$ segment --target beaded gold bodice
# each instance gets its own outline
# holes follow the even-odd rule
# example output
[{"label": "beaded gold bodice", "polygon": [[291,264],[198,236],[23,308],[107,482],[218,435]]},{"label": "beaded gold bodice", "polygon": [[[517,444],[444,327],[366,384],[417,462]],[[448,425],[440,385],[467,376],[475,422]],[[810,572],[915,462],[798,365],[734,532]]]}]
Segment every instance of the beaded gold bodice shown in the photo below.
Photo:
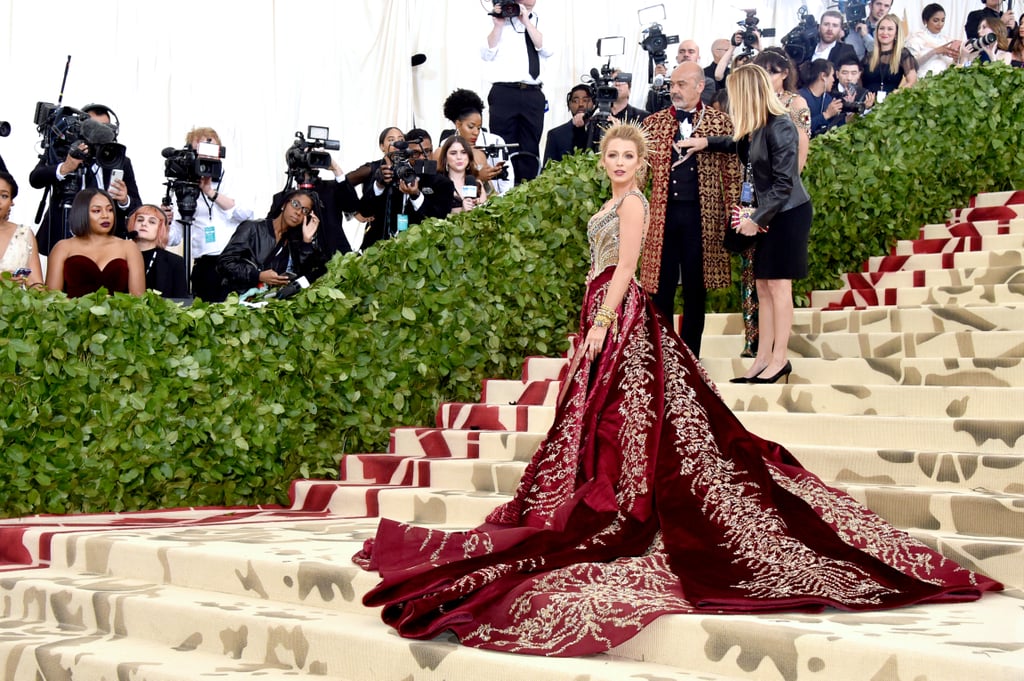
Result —
[{"label": "beaded gold bodice", "polygon": [[618,208],[622,201],[629,195],[636,195],[641,198],[644,208],[644,238],[646,234],[646,227],[649,215],[649,208],[648,201],[641,192],[635,190],[625,194],[613,204],[592,216],[588,224],[587,234],[590,248],[591,264],[589,278],[592,278],[609,266],[614,266],[618,263],[620,238]]}]

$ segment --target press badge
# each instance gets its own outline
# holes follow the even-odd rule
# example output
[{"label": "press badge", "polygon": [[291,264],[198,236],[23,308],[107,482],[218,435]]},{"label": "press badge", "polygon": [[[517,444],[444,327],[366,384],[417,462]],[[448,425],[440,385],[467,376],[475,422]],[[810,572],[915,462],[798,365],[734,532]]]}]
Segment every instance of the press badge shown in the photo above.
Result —
[{"label": "press badge", "polygon": [[397,217],[397,228],[398,232],[403,232],[407,230],[409,225],[409,217],[405,214],[399,214]]},{"label": "press badge", "polygon": [[753,186],[751,182],[743,182],[741,185],[741,191],[740,202],[743,204],[750,205],[753,201]]},{"label": "press badge", "polygon": [[216,233],[214,225],[207,225],[204,229],[204,235],[205,243],[210,244],[214,243],[216,240]]}]

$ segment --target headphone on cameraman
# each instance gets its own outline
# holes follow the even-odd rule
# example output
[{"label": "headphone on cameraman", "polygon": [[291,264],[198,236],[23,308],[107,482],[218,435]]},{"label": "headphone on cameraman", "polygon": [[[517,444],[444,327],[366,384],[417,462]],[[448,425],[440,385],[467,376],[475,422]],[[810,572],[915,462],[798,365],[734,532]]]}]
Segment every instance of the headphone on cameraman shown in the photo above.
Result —
[{"label": "headphone on cameraman", "polygon": [[108,125],[112,130],[116,141],[119,131],[119,119],[116,113],[111,109],[105,105],[97,103],[90,103],[79,109],[86,114],[95,113],[108,116],[112,121]]},{"label": "headphone on cameraman", "polygon": [[571,103],[574,93],[581,90],[585,91],[592,101],[594,100],[594,96],[593,89],[588,85],[582,83],[573,87],[566,95],[566,106],[569,107]]}]

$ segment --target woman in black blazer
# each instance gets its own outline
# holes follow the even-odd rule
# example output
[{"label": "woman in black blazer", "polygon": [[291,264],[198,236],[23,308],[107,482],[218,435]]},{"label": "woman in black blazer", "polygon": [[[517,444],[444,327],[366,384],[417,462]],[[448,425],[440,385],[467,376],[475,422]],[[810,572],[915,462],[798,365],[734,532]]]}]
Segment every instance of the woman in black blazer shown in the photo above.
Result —
[{"label": "woman in black blazer", "polygon": [[749,370],[733,382],[771,383],[789,375],[793,369],[786,357],[793,319],[792,280],[806,277],[808,272],[808,245],[812,214],[810,199],[800,180],[798,156],[798,133],[786,110],[774,92],[767,71],[753,64],[735,69],[727,81],[735,133],[733,137],[689,138],[679,144],[695,151],[707,150],[739,154],[741,161],[749,167],[755,208],[749,216],[735,208],[732,228],[743,235],[756,236],[754,272],[760,307],[758,325],[759,337],[758,352]]}]

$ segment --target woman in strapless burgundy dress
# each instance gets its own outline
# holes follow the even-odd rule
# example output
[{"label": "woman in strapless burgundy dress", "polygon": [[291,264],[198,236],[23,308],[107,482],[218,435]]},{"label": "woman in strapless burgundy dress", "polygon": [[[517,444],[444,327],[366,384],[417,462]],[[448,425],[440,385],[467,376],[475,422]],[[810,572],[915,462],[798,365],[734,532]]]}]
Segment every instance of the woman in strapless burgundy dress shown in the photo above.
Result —
[{"label": "woman in strapless burgundy dress", "polygon": [[146,289],[144,265],[140,251],[134,242],[114,237],[112,233],[116,220],[116,212],[113,199],[104,190],[89,188],[78,193],[70,207],[69,225],[74,237],[57,242],[48,258],[46,282],[47,289],[65,291],[69,297],[80,297],[104,288],[111,293],[118,292],[141,296]]}]

